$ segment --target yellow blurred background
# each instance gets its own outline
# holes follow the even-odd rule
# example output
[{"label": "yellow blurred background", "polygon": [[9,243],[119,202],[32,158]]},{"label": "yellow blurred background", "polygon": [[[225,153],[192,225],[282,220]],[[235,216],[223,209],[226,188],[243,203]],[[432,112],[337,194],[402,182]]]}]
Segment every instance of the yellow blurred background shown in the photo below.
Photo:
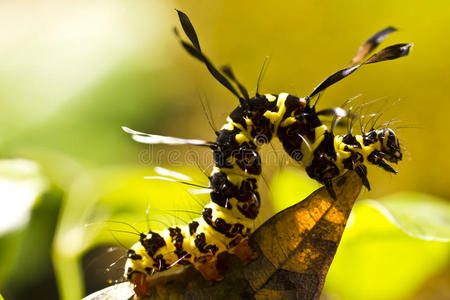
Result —
[{"label": "yellow blurred background", "polygon": [[[216,82],[202,64],[187,55],[176,39],[172,30],[174,26],[180,28],[175,8],[188,14],[197,31],[203,51],[216,65],[231,64],[237,76],[253,96],[259,72],[266,56],[271,56],[260,92],[276,94],[286,92],[302,97],[308,95],[318,83],[337,70],[346,66],[362,43],[374,33],[390,25],[399,28],[381,46],[404,42],[415,43],[411,53],[406,58],[364,67],[326,91],[320,101],[319,108],[339,106],[346,100],[360,94],[362,103],[381,98],[385,105],[400,100],[383,116],[383,121],[400,120],[398,134],[406,149],[397,177],[371,167],[368,172],[374,190],[362,192],[361,198],[376,198],[400,191],[416,191],[450,199],[450,187],[447,173],[450,168],[449,110],[450,28],[450,2],[445,0],[427,1],[257,1],[157,1],[153,0],[35,1],[8,0],[0,2],[0,159],[25,158],[38,162],[52,185],[69,194],[74,185],[73,179],[85,170],[105,173],[126,166],[149,168],[157,163],[184,166],[183,157],[155,157],[143,151],[144,147],[132,141],[119,127],[124,125],[140,131],[186,138],[214,139],[214,133],[208,124],[200,99],[208,99],[216,125],[220,127],[227,115],[238,103],[234,96]],[[0,195],[3,209],[14,206],[14,201]],[[10,299],[27,299],[22,295],[13,295]],[[279,168],[275,161],[270,171]],[[271,171],[266,173],[269,180],[273,176]],[[16,281],[13,290],[22,284]],[[58,218],[56,212],[53,216],[55,224]],[[445,272],[440,278],[448,278]]]},{"label": "yellow blurred background", "polygon": [[450,193],[445,175],[450,166],[447,154],[450,150],[447,93],[450,43],[448,39],[450,4],[446,1],[379,1],[375,3],[355,1],[322,1],[318,3],[307,1],[190,1],[2,1],[1,6],[1,85],[0,138],[2,153],[13,155],[22,149],[36,146],[50,148],[94,165],[134,161],[133,152],[138,146],[128,141],[118,126],[125,125],[150,132],[185,137],[212,138],[214,133],[207,128],[199,97],[208,97],[217,124],[221,124],[225,116],[237,103],[236,99],[212,79],[204,67],[187,55],[174,38],[171,28],[178,24],[174,8],[187,12],[198,31],[202,48],[216,65],[230,63],[240,79],[250,90],[255,91],[257,77],[265,57],[270,56],[269,66],[262,85],[262,91],[272,93],[287,92],[300,96],[306,95],[328,75],[347,64],[362,42],[375,32],[391,24],[400,30],[391,35],[383,45],[412,41],[416,45],[408,58],[366,67],[329,89],[321,100],[320,107],[340,106],[347,99],[359,94],[364,102],[384,97],[392,101],[401,100],[392,110],[395,118],[403,121],[405,126],[420,127],[398,131],[409,153],[399,169],[401,175],[391,178],[382,172],[372,171],[377,187],[373,193],[377,195],[396,190],[417,190],[448,197]]}]

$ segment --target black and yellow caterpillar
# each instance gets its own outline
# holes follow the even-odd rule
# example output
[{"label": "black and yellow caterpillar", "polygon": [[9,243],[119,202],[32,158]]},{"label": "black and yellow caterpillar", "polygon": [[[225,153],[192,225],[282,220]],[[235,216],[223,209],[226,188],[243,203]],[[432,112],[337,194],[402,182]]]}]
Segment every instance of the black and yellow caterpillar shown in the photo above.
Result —
[{"label": "black and yellow caterpillar", "polygon": [[[217,255],[225,251],[237,255],[244,260],[250,260],[253,254],[248,244],[248,238],[260,208],[260,196],[258,192],[257,180],[261,173],[261,161],[258,151],[262,145],[268,143],[275,137],[279,139],[287,153],[304,168],[309,176],[325,185],[330,195],[336,199],[331,180],[349,170],[354,170],[361,178],[365,186],[370,189],[367,173],[366,162],[376,165],[389,172],[397,173],[387,162],[397,163],[402,157],[399,141],[394,131],[388,128],[372,129],[359,135],[334,135],[333,129],[339,119],[349,116],[343,108],[335,108],[316,111],[316,105],[311,105],[311,100],[326,88],[349,75],[363,65],[399,58],[407,55],[412,44],[397,44],[376,52],[364,62],[360,63],[395,28],[389,27],[375,34],[361,46],[350,66],[334,73],[317,86],[310,95],[302,98],[285,93],[277,95],[256,93],[251,99],[246,89],[238,81],[228,66],[218,71],[201,50],[197,35],[189,19],[183,12],[177,11],[183,29],[191,43],[185,42],[177,35],[187,52],[204,63],[209,71],[221,84],[238,97],[240,104],[228,117],[225,125],[218,131],[215,142],[174,138],[147,134],[124,128],[136,141],[151,144],[190,144],[210,147],[213,151],[214,167],[210,177],[210,201],[204,208],[201,216],[185,226],[170,227],[161,232],[142,233],[139,240],[128,252],[125,272],[128,279],[135,284],[136,295],[146,294],[145,282],[151,281],[154,273],[166,271],[177,266],[192,264],[207,280],[214,281],[222,278],[216,268]],[[330,130],[319,120],[322,115],[334,116],[336,120]]]}]

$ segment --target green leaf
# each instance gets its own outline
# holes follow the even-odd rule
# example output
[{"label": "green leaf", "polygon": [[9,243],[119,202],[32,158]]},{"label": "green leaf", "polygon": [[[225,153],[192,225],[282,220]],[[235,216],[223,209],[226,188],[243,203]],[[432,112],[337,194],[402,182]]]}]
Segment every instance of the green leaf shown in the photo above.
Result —
[{"label": "green leaf", "polygon": [[[440,271],[449,263],[450,251],[450,243],[425,240],[414,237],[401,230],[382,214],[379,209],[374,207],[374,201],[363,201],[356,204],[354,208],[354,222],[347,227],[325,283],[325,291],[346,300],[359,299],[403,299],[414,294],[429,277]],[[414,228],[416,219],[410,219],[408,227]],[[417,224],[424,223],[420,219]],[[405,213],[409,209],[405,208]]]},{"label": "green leaf", "polygon": [[[0,193],[1,197],[0,206],[0,266],[0,286],[4,286],[6,281],[10,278],[11,274],[15,269],[17,262],[20,257],[19,253],[25,237],[25,230],[30,220],[33,208],[38,201],[40,195],[49,187],[46,179],[41,172],[39,165],[33,161],[22,159],[10,159],[8,160],[0,160]],[[28,257],[35,258],[32,253]]]},{"label": "green leaf", "polygon": [[[110,243],[115,244],[119,242],[127,247],[137,242],[136,232],[146,232],[150,230],[161,230],[173,225],[183,225],[198,217],[209,198],[209,194],[199,195],[191,195],[188,191],[191,187],[174,182],[144,179],[145,176],[157,175],[152,168],[137,168],[123,167],[105,170],[97,175],[99,197],[96,212],[101,217],[99,218],[92,214],[87,224],[91,224],[86,231],[95,233],[91,240],[86,240],[86,244],[91,247],[99,244]],[[181,167],[170,167],[170,169],[187,175],[196,183],[208,185],[208,180],[197,168]]]},{"label": "green leaf", "polygon": [[382,198],[380,202],[376,201],[371,201],[366,203],[378,209],[383,215],[404,232],[412,236],[426,240],[447,242],[450,241],[450,205],[448,201],[430,195],[418,193],[401,193]]},{"label": "green leaf", "polygon": [[10,259],[15,256],[18,258],[15,262],[13,270],[9,273],[7,285],[8,289],[14,294],[30,286],[36,285],[44,278],[52,276],[51,251],[52,242],[58,216],[59,209],[61,205],[62,193],[59,189],[52,187],[41,195],[38,200],[31,213],[31,217],[26,228],[20,231],[20,241],[19,246],[8,259]]},{"label": "green leaf", "polygon": [[10,231],[22,228],[26,225],[29,219],[31,210],[39,196],[47,187],[47,182],[41,172],[39,165],[31,160],[20,159],[0,160],[0,193],[3,201],[0,202],[0,236]]}]

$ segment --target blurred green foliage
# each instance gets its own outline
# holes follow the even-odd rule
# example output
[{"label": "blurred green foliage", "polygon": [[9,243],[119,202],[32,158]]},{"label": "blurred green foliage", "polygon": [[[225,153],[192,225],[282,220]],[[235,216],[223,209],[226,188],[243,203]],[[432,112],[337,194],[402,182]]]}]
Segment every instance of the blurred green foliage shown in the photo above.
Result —
[{"label": "blurred green foliage", "polygon": [[[450,261],[450,204],[444,200],[424,194],[412,193],[402,193],[382,198],[378,201],[372,200],[359,201],[354,207],[335,258],[330,268],[324,288],[325,292],[335,296],[339,299],[407,299],[415,294],[431,276],[443,271]],[[298,174],[293,170],[285,170],[278,174],[274,183],[277,187],[277,191],[275,201],[281,205],[285,203],[291,205],[291,200],[296,198],[296,194],[292,192],[292,180],[297,177],[297,188],[302,188],[301,182],[309,182],[298,180]]]},{"label": "blurred green foliage", "polygon": [[[23,293],[23,286],[31,287],[41,278],[51,277],[53,272],[50,251],[62,196],[61,190],[51,185],[37,163],[28,160],[16,159],[14,160],[0,160],[0,184],[1,204],[0,249],[0,266],[0,289],[15,290],[20,294],[27,295]],[[47,295],[56,296],[56,291],[54,287]]]},{"label": "blurred green foliage", "polygon": [[[447,242],[438,242],[442,237],[429,235],[429,239],[423,239],[422,235],[411,234],[409,228],[421,229],[425,231],[432,231],[438,227],[440,231],[448,231],[450,224],[447,213],[447,220],[442,220],[439,226],[428,227],[429,221],[435,218],[435,214],[425,214],[419,211],[414,211],[413,214],[422,216],[410,221],[406,224],[393,224],[377,208],[383,206],[378,202],[369,202],[363,201],[356,204],[353,211],[354,223],[347,227],[326,281],[325,291],[336,295],[341,299],[407,299],[415,295],[430,277],[444,271],[450,260],[450,245],[448,241],[450,235],[446,235]],[[392,213],[399,213],[403,207],[406,214],[414,210],[400,199],[390,202],[400,209]],[[422,202],[422,199],[417,201],[418,206],[426,205],[436,212],[439,208],[432,203]],[[449,211],[450,205],[446,204],[445,209]],[[390,211],[385,207],[382,212]],[[428,198],[425,194],[423,198]]]},{"label": "blurred green foliage", "polygon": [[270,185],[271,189],[270,188],[274,210],[274,211],[278,212],[286,208],[295,204],[304,199],[315,190],[319,188],[321,185],[307,176],[305,172],[302,170],[290,168],[283,169],[274,176]]},{"label": "blurred green foliage", "polygon": [[[143,176],[152,175],[151,166],[162,165],[187,173],[199,182],[208,181],[193,165],[189,148],[146,148],[133,142],[120,129],[121,125],[158,134],[213,139],[214,133],[208,126],[198,98],[208,98],[213,118],[219,127],[238,101],[213,80],[204,67],[185,54],[170,31],[178,22],[173,7],[187,12],[198,31],[203,50],[217,65],[231,63],[239,79],[254,93],[259,70],[266,55],[272,56],[260,91],[273,93],[288,92],[302,97],[328,75],[347,64],[361,43],[376,31],[389,25],[399,28],[385,43],[412,42],[416,45],[408,58],[365,68],[327,91],[318,104],[322,108],[340,105],[349,98],[361,93],[361,102],[386,97],[386,103],[403,100],[384,115],[383,120],[400,119],[399,126],[417,126],[421,129],[399,129],[401,141],[406,146],[405,159],[398,167],[400,174],[395,177],[371,168],[369,174],[374,190],[362,193],[362,197],[380,200],[359,203],[355,208],[354,221],[345,234],[326,284],[326,291],[343,299],[361,298],[365,295],[388,299],[405,299],[417,292],[428,278],[448,266],[448,202],[423,193],[450,199],[450,191],[445,174],[450,167],[450,140],[445,138],[449,131],[447,93],[450,40],[446,39],[450,7],[449,1],[378,1],[376,5],[358,1],[285,2],[261,1],[199,1],[191,2],[142,0],[46,1],[3,1],[0,5],[0,157],[0,179],[2,216],[18,216],[15,223],[4,217],[0,221],[0,290],[7,299],[57,299],[56,287],[62,299],[78,299],[85,294],[80,262],[83,255],[95,246],[108,244],[129,246],[136,238],[130,227],[107,220],[129,223],[139,230],[155,229],[194,218],[207,197],[192,199],[184,188],[169,183],[144,180]],[[265,164],[265,179],[272,182],[269,190],[261,181],[265,201],[259,224],[278,211],[302,199],[318,186],[300,170],[286,169],[272,177],[280,164],[275,160]],[[202,167],[207,169],[211,160],[209,151],[197,152]],[[382,197],[400,190],[419,192]],[[5,187],[14,192],[6,196]],[[27,158],[20,161],[8,158]]]}]

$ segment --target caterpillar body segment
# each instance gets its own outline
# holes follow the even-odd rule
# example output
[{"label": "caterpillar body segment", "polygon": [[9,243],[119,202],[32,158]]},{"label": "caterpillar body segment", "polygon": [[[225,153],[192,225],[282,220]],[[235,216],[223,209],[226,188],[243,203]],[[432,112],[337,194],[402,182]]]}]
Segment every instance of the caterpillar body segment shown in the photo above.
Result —
[{"label": "caterpillar body segment", "polygon": [[354,170],[361,178],[365,186],[370,189],[367,173],[367,162],[390,172],[397,173],[387,162],[397,163],[402,157],[399,141],[394,131],[388,128],[372,129],[359,135],[335,135],[333,131],[337,121],[329,128],[322,123],[320,116],[333,116],[338,120],[351,115],[340,107],[316,111],[316,104],[311,105],[311,99],[326,88],[344,78],[363,65],[401,57],[409,54],[410,44],[400,44],[388,47],[376,53],[364,62],[360,63],[394,28],[390,27],[372,36],[360,49],[349,67],[334,73],[317,86],[310,95],[302,98],[287,93],[262,95],[258,93],[251,98],[243,85],[238,82],[230,67],[224,67],[220,73],[201,51],[197,35],[188,17],[184,13],[177,11],[183,28],[192,45],[184,41],[177,35],[183,47],[194,57],[203,62],[216,80],[238,97],[240,104],[233,110],[220,130],[216,132],[216,141],[189,140],[148,134],[124,128],[138,142],[150,144],[160,143],[173,145],[186,144],[211,147],[213,154],[214,167],[209,179],[210,202],[204,207],[201,216],[185,226],[174,226],[160,232],[149,231],[140,235],[139,241],[128,250],[125,274],[135,285],[136,296],[140,296],[146,293],[145,285],[150,285],[156,273],[170,272],[187,265],[193,265],[207,280],[216,281],[222,279],[216,267],[217,258],[220,253],[227,252],[234,254],[246,261],[254,257],[248,242],[261,205],[257,181],[262,171],[261,159],[259,153],[260,148],[274,138],[278,138],[287,154],[307,171],[308,175],[326,186],[330,195],[336,199],[331,180],[349,170]]}]

